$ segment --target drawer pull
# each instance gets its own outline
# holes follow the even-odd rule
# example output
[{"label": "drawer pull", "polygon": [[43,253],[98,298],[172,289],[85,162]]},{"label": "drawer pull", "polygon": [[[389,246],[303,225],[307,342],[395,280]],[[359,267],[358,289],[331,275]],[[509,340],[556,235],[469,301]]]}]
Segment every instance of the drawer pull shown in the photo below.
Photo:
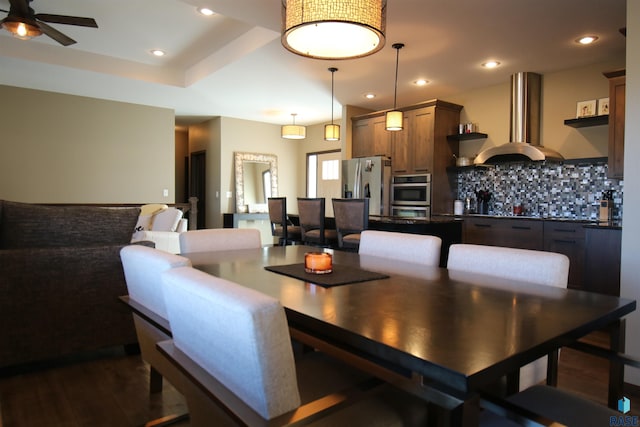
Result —
[{"label": "drawer pull", "polygon": [[474,224],[474,226],[481,228],[491,228],[491,225],[489,224]]},{"label": "drawer pull", "polygon": [[577,230],[575,229],[555,229],[552,231],[557,232],[575,233]]},{"label": "drawer pull", "polygon": [[574,240],[556,239],[554,239],[554,242],[561,243],[576,244],[576,241]]},{"label": "drawer pull", "polygon": [[512,226],[512,229],[521,230],[531,230],[531,227],[523,226]]}]

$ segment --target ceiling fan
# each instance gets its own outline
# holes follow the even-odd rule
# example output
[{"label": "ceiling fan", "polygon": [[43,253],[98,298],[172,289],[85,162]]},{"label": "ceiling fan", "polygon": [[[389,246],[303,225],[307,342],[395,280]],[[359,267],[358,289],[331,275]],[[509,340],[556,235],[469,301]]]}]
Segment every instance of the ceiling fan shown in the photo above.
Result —
[{"label": "ceiling fan", "polygon": [[96,21],[92,18],[76,17],[72,16],[35,13],[29,4],[32,0],[9,0],[10,6],[10,11],[0,9],[0,11],[8,13],[6,17],[0,21],[3,28],[10,32],[15,36],[22,39],[28,39],[39,36],[43,33],[66,47],[77,42],[44,22],[98,28]]}]

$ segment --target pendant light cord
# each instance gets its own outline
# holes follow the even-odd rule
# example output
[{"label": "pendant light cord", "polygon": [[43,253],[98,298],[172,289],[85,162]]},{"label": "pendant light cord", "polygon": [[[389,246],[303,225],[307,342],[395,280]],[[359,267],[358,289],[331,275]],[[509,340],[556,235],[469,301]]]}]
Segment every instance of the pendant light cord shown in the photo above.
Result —
[{"label": "pendant light cord", "polygon": [[399,50],[404,47],[404,44],[400,43],[396,43],[391,46],[396,50],[396,60],[395,77],[394,98],[394,104],[393,108],[395,111],[396,107],[397,94],[398,78],[398,74],[399,54]]},{"label": "pendant light cord", "polygon": [[331,123],[333,126],[334,122],[334,73],[339,70],[338,69],[334,67],[332,67],[328,69],[332,74],[331,95]]}]

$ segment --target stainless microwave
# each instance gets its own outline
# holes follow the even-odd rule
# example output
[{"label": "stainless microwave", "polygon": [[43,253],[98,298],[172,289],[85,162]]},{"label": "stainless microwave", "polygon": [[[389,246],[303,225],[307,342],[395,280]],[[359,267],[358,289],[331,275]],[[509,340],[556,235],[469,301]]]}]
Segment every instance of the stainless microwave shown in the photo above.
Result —
[{"label": "stainless microwave", "polygon": [[420,174],[418,175],[397,175],[392,177],[391,192],[391,206],[430,206],[431,198],[431,174]]}]

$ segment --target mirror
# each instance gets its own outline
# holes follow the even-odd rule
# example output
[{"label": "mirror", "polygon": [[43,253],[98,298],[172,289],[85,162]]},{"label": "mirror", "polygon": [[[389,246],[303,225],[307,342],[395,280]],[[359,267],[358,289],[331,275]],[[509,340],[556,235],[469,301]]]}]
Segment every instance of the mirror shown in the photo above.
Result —
[{"label": "mirror", "polygon": [[235,152],[234,166],[235,170],[236,204],[236,213],[257,212],[268,212],[267,198],[272,197],[277,197],[278,193],[277,176],[277,158],[274,154],[251,153]]}]

